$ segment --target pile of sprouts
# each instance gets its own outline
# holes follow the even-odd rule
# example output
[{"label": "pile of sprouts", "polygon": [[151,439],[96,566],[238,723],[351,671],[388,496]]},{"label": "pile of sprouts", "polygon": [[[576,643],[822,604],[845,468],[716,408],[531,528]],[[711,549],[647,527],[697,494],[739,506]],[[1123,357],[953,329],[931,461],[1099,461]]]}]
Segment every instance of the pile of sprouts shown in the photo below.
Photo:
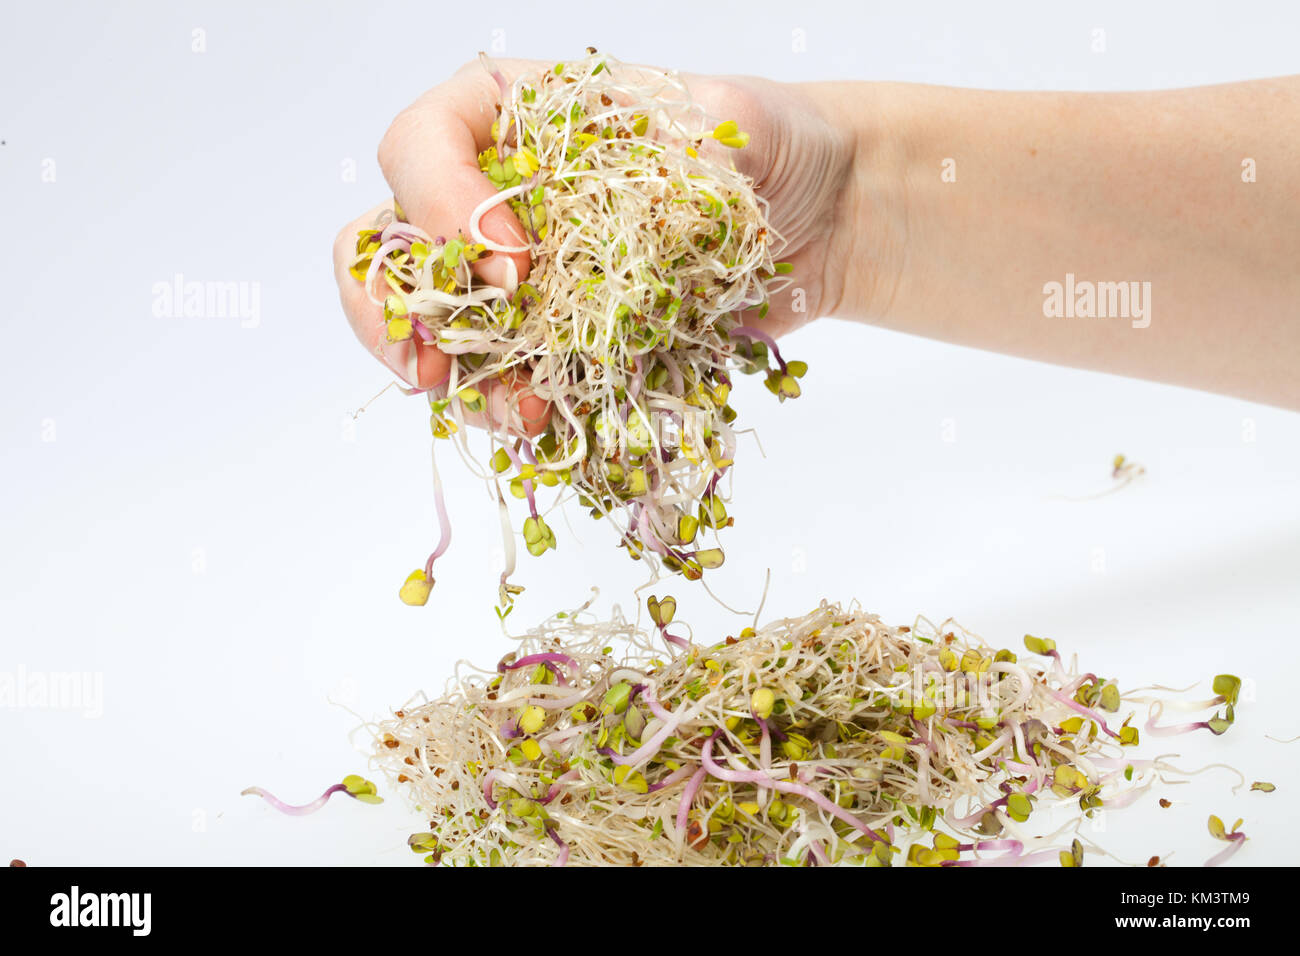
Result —
[{"label": "pile of sprouts", "polygon": [[[798,397],[806,363],[785,360],[771,337],[752,324],[765,316],[770,300],[791,282],[788,265],[773,259],[783,242],[768,222],[766,203],[724,154],[750,141],[733,120],[713,125],[675,74],[639,74],[590,49],[588,57],[508,81],[484,58],[501,91],[491,146],[478,157],[481,169],[499,191],[473,211],[466,236],[429,236],[395,208],[358,236],[352,274],[383,308],[388,340],[438,349],[452,359],[448,381],[428,391],[434,439],[455,438],[463,457],[491,484],[501,514],[506,557],[499,598],[506,611],[520,588],[509,581],[515,565],[514,532],[502,488],[528,504],[521,532],[528,552],[537,557],[556,547],[555,535],[536,499],[541,486],[572,490],[594,518],[612,518],[628,555],[694,580],[725,560],[715,532],[732,523],[720,484],[733,465],[738,443],[731,397],[734,372],[764,373],[767,388],[782,400]],[[442,537],[423,567],[412,573],[399,593],[407,604],[426,604],[433,584],[433,565],[451,541],[448,516],[435,466],[435,490]],[[494,423],[486,462],[474,462],[465,439],[465,420],[483,415],[496,388],[511,396],[505,422]],[[471,267],[486,257],[528,251],[532,271],[510,289],[484,284]],[[494,243],[479,228],[483,214],[504,203],[515,212],[528,238],[523,246]],[[521,388],[548,402],[545,422],[524,422],[518,405]]]},{"label": "pile of sprouts", "polygon": [[[780,620],[706,646],[671,630],[676,604],[672,598],[649,599],[652,634],[620,617],[600,621],[583,610],[555,615],[489,671],[462,668],[441,699],[411,703],[375,727],[375,762],[429,823],[408,842],[428,863],[450,865],[869,865],[966,866],[1082,863],[1086,847],[1104,854],[1083,832],[1084,820],[1133,802],[1155,785],[1183,774],[1165,756],[1137,757],[1139,738],[1202,730],[1221,735],[1232,724],[1241,680],[1219,674],[1211,700],[1169,703],[1183,708],[1223,708],[1207,719],[1177,726],[1160,723],[1166,700],[1121,691],[1114,681],[1067,666],[1052,641],[1026,635],[1021,652],[991,646],[951,622],[892,627],[860,609],[825,603],[803,617]],[[1211,833],[1230,842],[1219,863],[1246,838],[1211,820]],[[1145,727],[1135,726],[1133,704],[1148,704]]]}]

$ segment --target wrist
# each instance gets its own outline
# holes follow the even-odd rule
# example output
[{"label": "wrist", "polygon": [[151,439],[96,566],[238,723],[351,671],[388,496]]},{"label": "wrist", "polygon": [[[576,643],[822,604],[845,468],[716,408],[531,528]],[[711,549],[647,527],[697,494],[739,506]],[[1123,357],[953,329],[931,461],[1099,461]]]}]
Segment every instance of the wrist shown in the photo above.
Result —
[{"label": "wrist", "polygon": [[825,297],[819,314],[886,325],[902,275],[908,230],[905,139],[893,113],[898,88],[895,84],[864,82],[807,83],[806,91],[817,101],[824,117],[850,137],[852,156],[840,185],[841,200],[835,204],[826,257]]}]

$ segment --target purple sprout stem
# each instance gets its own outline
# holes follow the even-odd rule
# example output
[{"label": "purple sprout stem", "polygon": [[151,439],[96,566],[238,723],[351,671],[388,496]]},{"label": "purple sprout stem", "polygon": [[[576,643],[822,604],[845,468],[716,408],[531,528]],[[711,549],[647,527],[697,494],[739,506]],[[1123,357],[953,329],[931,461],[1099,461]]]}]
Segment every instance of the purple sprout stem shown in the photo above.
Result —
[{"label": "purple sprout stem", "polygon": [[664,640],[676,646],[685,650],[690,650],[692,644],[685,639],[669,633],[663,624],[659,628],[661,636]]},{"label": "purple sprout stem", "polygon": [[579,777],[579,772],[576,770],[569,770],[558,778],[551,785],[547,792],[547,796],[539,802],[544,804],[548,804],[554,800],[562,791],[562,784]]},{"label": "purple sprout stem", "polygon": [[1114,738],[1119,738],[1119,734],[1111,730],[1104,719],[1094,710],[1079,703],[1069,696],[1059,691],[1049,688],[1044,688],[1051,696],[1072,709],[1097,723],[1106,734]]},{"label": "purple sprout stem", "polygon": [[998,840],[988,840],[959,845],[955,848],[960,852],[979,851],[990,851],[1005,850],[1017,855],[1023,854],[1024,846],[1021,841],[1012,839],[1000,839]]},{"label": "purple sprout stem", "polygon": [[662,555],[668,555],[669,549],[651,526],[649,518],[649,511],[643,504],[637,503],[638,515],[636,522],[637,533],[652,549]]},{"label": "purple sprout stem", "polygon": [[1145,723],[1144,732],[1153,737],[1164,737],[1193,732],[1202,729],[1209,729],[1210,725],[1207,721],[1201,721],[1161,727],[1157,726],[1153,716]]},{"label": "purple sprout stem", "polygon": [[694,771],[683,792],[679,804],[675,821],[677,834],[684,840],[688,821],[690,807],[706,776],[706,770],[703,766]]},{"label": "purple sprout stem", "polygon": [[663,724],[656,733],[639,748],[626,756],[620,755],[609,747],[598,748],[598,752],[612,760],[616,765],[625,766],[630,766],[638,764],[658,752],[663,743],[675,730],[681,718],[675,715],[669,714],[670,720],[664,720]]},{"label": "purple sprout stem", "polygon": [[1039,774],[1043,768],[1036,764],[1007,760],[1003,760],[1002,764],[1005,769],[1014,773],[1020,774],[1031,775]]},{"label": "purple sprout stem", "polygon": [[1072,694],[1078,690],[1083,684],[1090,681],[1095,683],[1099,680],[1096,675],[1092,673],[1086,673],[1079,676],[1068,684],[1065,685],[1061,688],[1064,693]]},{"label": "purple sprout stem", "polygon": [[[964,827],[972,825],[981,820],[984,815],[1002,807],[1007,803],[1009,798],[1009,794],[992,801],[988,804],[965,817],[947,820],[950,826],[957,827]],[[1039,789],[1040,781],[1034,780],[1028,783],[1019,791],[1027,795],[1035,792]]]},{"label": "purple sprout stem", "polygon": [[1018,853],[1009,853],[993,859],[967,860],[952,861],[948,860],[942,862],[941,866],[948,867],[993,867],[1016,866],[1030,866],[1050,860],[1058,860],[1060,850],[1043,850],[1026,856]]},{"label": "purple sprout stem", "polygon": [[716,729],[705,744],[701,753],[702,766],[712,776],[726,782],[741,782],[767,785],[781,792],[796,794],[812,802],[824,811],[836,817],[876,841],[884,842],[884,838],[852,814],[817,791],[800,783],[772,778],[769,774],[758,771],[732,771],[717,764],[712,757],[713,746],[721,731]]},{"label": "purple sprout stem", "polygon": [[568,845],[560,837],[554,826],[548,825],[546,829],[547,834],[557,845],[560,851],[558,856],[552,866],[561,867],[566,866],[568,861],[570,851]]},{"label": "purple sprout stem", "polygon": [[731,336],[738,335],[764,343],[776,359],[782,372],[785,373],[787,366],[781,355],[774,339],[770,335],[751,326],[739,326],[729,331]]},{"label": "purple sprout stem", "polygon": [[[761,734],[759,762],[761,770],[765,773],[770,772],[771,760],[771,736],[767,721],[760,717],[751,709],[751,714],[760,726]],[[760,784],[760,790],[764,788]]]},{"label": "purple sprout stem", "polygon": [[324,806],[333,794],[340,792],[348,793],[346,786],[341,783],[330,786],[320,797],[310,803],[299,806],[287,804],[262,788],[258,787],[250,787],[241,792],[241,795],[254,795],[261,796],[274,808],[287,815],[300,816],[312,814]]},{"label": "purple sprout stem", "polygon": [[[538,518],[538,514],[535,501],[533,479],[525,479],[522,483],[525,492],[531,515],[534,519]],[[518,452],[513,449],[509,443],[503,443],[503,447],[515,468],[522,473],[523,463]],[[529,463],[535,465],[536,459]],[[531,458],[531,448],[529,454]],[[528,447],[525,443],[524,447]]]},{"label": "purple sprout stem", "polygon": [[1205,862],[1204,866],[1209,867],[1218,866],[1225,862],[1240,849],[1246,839],[1245,833],[1237,832],[1236,833],[1226,834],[1225,838],[1232,844]]},{"label": "purple sprout stem", "polygon": [[648,792],[653,793],[671,786],[691,775],[696,769],[689,765],[683,765],[661,781],[648,787]]},{"label": "purple sprout stem", "polygon": [[493,769],[488,772],[483,781],[483,797],[489,808],[495,810],[498,805],[492,796],[492,786],[496,779],[500,774],[499,770]]},{"label": "purple sprout stem", "polygon": [[631,399],[635,400],[640,392],[643,381],[642,367],[643,367],[642,359],[640,355],[633,356],[634,374],[628,385],[628,394]]},{"label": "purple sprout stem", "polygon": [[684,378],[680,368],[676,362],[672,357],[665,353],[659,357],[668,370],[670,380],[675,394],[680,394],[684,389]]},{"label": "purple sprout stem", "polygon": [[394,240],[404,241],[408,244],[408,248],[402,251],[409,251],[409,244],[415,241],[428,242],[428,235],[423,230],[411,223],[392,218],[381,231],[379,238],[382,245]]},{"label": "purple sprout stem", "polygon": [[1153,781],[1139,788],[1130,790],[1115,797],[1106,798],[1104,805],[1107,810],[1116,810],[1121,809],[1135,802],[1146,794],[1155,781]]},{"label": "purple sprout stem", "polygon": [[582,690],[567,697],[534,697],[526,698],[526,704],[537,706],[547,710],[561,710],[585,702],[590,692],[586,690]]},{"label": "purple sprout stem", "polygon": [[672,712],[663,707],[661,703],[648,695],[644,695],[643,699],[649,707],[654,715],[665,722],[676,719]]},{"label": "purple sprout stem", "polygon": [[[555,652],[547,652],[528,655],[509,664],[501,664],[497,667],[499,671],[513,670],[537,664],[551,665],[561,663],[573,669],[575,673],[579,670],[579,663],[570,656]],[[560,684],[568,686],[568,678],[556,668],[552,666],[548,668],[555,674]]]},{"label": "purple sprout stem", "polygon": [[930,753],[937,753],[937,748],[932,740],[925,731],[923,724],[912,716],[911,721],[913,725],[915,736],[920,739]]},{"label": "purple sprout stem", "polygon": [[446,504],[442,481],[436,465],[436,452],[432,457],[433,484],[436,509],[438,515],[440,528],[440,539],[438,544],[427,560],[425,568],[425,575],[427,579],[432,580],[432,569],[436,560],[443,555],[450,546],[452,534],[451,524]]}]

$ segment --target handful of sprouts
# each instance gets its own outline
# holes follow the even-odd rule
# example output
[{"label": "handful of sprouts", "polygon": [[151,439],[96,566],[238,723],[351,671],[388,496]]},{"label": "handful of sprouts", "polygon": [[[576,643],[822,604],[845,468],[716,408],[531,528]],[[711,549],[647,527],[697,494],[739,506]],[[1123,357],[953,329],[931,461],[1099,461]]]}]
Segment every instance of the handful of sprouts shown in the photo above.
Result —
[{"label": "handful of sprouts", "polygon": [[1164,757],[1142,759],[1132,755],[1141,735],[1125,705],[1150,703],[1148,736],[1203,729],[1221,735],[1233,721],[1240,680],[1228,674],[1214,679],[1215,698],[1187,706],[1224,708],[1207,721],[1173,727],[1158,724],[1162,706],[1155,698],[1121,694],[1115,682],[1066,666],[1052,641],[1026,636],[1021,652],[991,646],[951,623],[891,627],[859,609],[825,603],[803,617],[779,621],[705,647],[670,631],[676,601],[650,599],[655,638],[623,620],[561,614],[531,633],[492,671],[462,673],[440,699],[405,708],[377,727],[377,762],[430,823],[408,843],[430,863],[465,865],[575,864],[964,866],[1083,863],[1081,824],[1099,811],[1121,808],[1178,772]]},{"label": "handful of sprouts", "polygon": [[[467,236],[430,236],[395,211],[358,236],[352,274],[383,307],[388,339],[438,349],[452,358],[449,381],[429,392],[434,438],[456,437],[465,453],[465,416],[484,413],[490,389],[524,387],[550,404],[546,422],[523,422],[516,401],[492,443],[483,474],[495,487],[506,540],[500,599],[505,608],[520,589],[508,581],[514,569],[513,531],[501,485],[528,504],[521,530],[529,554],[539,556],[556,547],[556,538],[537,502],[539,486],[572,488],[593,517],[613,519],[627,553],[695,580],[724,562],[723,550],[701,538],[733,523],[718,484],[732,467],[737,445],[731,396],[734,372],[764,373],[767,388],[782,400],[798,397],[806,363],[784,360],[771,338],[741,315],[765,316],[769,300],[790,283],[788,266],[773,259],[782,242],[768,223],[766,206],[748,178],[713,154],[745,147],[750,137],[729,120],[713,125],[676,76],[656,73],[649,79],[590,49],[588,57],[508,82],[485,60],[501,89],[492,145],[479,156],[479,166],[499,191],[474,211]],[[470,267],[484,257],[527,250],[533,262],[529,277],[511,290],[483,284]],[[442,539],[424,566],[409,577],[400,594],[408,604],[426,604],[433,582],[433,564],[450,543],[449,521],[435,474]],[[529,241],[521,247],[492,242],[479,229],[482,214],[502,203],[515,210]]]}]

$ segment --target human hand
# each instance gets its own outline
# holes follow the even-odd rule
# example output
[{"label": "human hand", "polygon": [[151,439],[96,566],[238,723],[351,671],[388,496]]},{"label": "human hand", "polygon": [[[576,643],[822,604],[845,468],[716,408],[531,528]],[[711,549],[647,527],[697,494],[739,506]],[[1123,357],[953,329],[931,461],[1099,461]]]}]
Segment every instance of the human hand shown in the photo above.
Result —
[{"label": "human hand", "polygon": [[[786,85],[759,78],[686,75],[681,77],[710,119],[734,119],[751,137],[745,150],[730,150],[710,140],[701,147],[753,179],[758,195],[769,204],[769,224],[783,239],[776,256],[792,264],[794,284],[772,300],[765,318],[745,314],[741,320],[777,336],[801,325],[837,303],[843,254],[835,240],[835,226],[841,215],[854,153],[854,139],[827,118],[824,101],[810,88]],[[379,147],[379,162],[394,196],[409,220],[432,236],[450,236],[466,231],[473,209],[496,194],[496,189],[479,168],[476,155],[492,143],[491,130],[499,93],[497,83],[478,61],[462,67],[451,79],[425,93],[394,120]],[[434,347],[408,341],[388,342],[382,308],[349,273],[358,231],[372,226],[377,216],[393,208],[390,200],[365,213],[340,231],[334,250],[335,270],[344,309],[358,338],[397,374],[418,388],[430,388],[446,381],[451,361]],[[535,435],[546,426],[547,404],[517,384],[489,389],[486,417],[493,423],[505,422],[513,391],[517,394],[525,431]],[[531,262],[527,252],[492,254],[474,264],[475,273],[484,281],[507,289],[526,276]],[[483,215],[479,225],[487,239],[508,246],[526,245],[525,233],[512,211],[502,203]],[[548,66],[540,61],[511,60],[495,64],[507,78]],[[644,67],[631,67],[638,73],[658,72]]]}]

